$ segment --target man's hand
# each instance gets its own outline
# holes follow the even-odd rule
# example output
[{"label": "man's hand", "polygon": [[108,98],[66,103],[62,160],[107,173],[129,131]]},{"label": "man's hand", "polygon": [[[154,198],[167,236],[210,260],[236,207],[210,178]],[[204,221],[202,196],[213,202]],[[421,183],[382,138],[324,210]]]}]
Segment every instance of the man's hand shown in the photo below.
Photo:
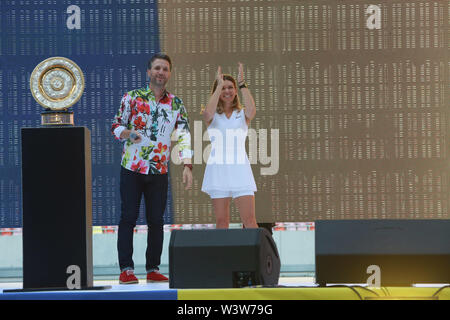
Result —
[{"label": "man's hand", "polygon": [[133,143],[139,143],[142,141],[142,137],[140,133],[134,130],[124,129],[126,130],[123,130],[120,136],[121,139],[128,139]]},{"label": "man's hand", "polygon": [[183,174],[183,183],[186,185],[185,190],[191,189],[192,185],[193,178],[191,169],[188,167],[184,167]]},{"label": "man's hand", "polygon": [[136,143],[140,143],[142,140],[142,136],[136,131],[132,130],[130,133],[130,137],[129,137],[131,142]]}]

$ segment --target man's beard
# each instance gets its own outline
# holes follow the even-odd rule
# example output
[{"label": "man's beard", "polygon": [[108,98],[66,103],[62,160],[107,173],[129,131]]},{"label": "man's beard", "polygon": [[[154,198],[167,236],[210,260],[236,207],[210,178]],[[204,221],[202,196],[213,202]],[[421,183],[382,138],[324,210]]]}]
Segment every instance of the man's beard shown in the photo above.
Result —
[{"label": "man's beard", "polygon": [[151,85],[155,87],[157,87],[164,88],[166,84],[168,81],[169,80],[164,78],[160,79],[156,78],[151,78],[150,81]]}]

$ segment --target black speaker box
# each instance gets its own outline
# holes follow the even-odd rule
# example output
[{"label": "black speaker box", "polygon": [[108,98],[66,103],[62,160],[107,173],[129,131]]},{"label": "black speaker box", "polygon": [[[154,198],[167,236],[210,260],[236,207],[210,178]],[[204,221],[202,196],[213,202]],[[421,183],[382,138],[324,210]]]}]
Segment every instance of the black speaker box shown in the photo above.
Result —
[{"label": "black speaker box", "polygon": [[67,284],[67,280],[74,272],[69,266],[74,265],[78,267],[81,287],[90,287],[93,283],[92,246],[92,223],[90,131],[83,127],[56,127],[52,128],[23,128],[21,132],[22,146],[22,185],[23,219],[23,289],[42,288],[64,288]]},{"label": "black speaker box", "polygon": [[172,230],[169,248],[169,288],[235,288],[258,285],[277,285],[280,272],[280,260],[277,248],[270,233],[264,228],[255,229],[225,229],[203,230]]},{"label": "black speaker box", "polygon": [[450,220],[330,220],[326,221],[315,221],[315,254],[316,282],[322,286],[329,284],[365,284],[372,273],[366,269],[372,265],[379,266],[381,286],[407,286],[420,283],[450,283]]}]

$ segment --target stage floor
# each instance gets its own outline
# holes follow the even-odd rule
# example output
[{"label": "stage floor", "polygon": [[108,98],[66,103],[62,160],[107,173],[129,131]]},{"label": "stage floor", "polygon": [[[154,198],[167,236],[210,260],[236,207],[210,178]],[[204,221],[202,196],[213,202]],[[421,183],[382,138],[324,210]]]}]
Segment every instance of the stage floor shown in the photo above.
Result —
[{"label": "stage floor", "polygon": [[324,288],[317,287],[313,278],[305,277],[280,277],[279,285],[275,287],[259,287],[216,289],[170,289],[168,283],[146,283],[146,279],[140,279],[140,284],[120,285],[116,279],[106,280],[94,280],[94,287],[107,287],[102,290],[73,290],[51,291],[13,292],[2,292],[6,290],[22,289],[22,282],[0,282],[0,300],[360,300],[379,299],[450,300],[450,286],[432,285],[420,287],[392,287],[372,288],[356,285],[337,285]]},{"label": "stage floor", "polygon": [[[139,284],[121,285],[118,280],[118,275],[116,279],[94,280],[94,286],[112,286],[111,290],[130,291],[162,290],[174,290],[169,288],[169,283],[146,283],[145,276],[142,278],[137,275],[139,279]],[[310,277],[280,277],[279,281],[279,285],[288,286],[316,286],[314,282],[314,278]],[[5,282],[0,281],[0,293],[3,293],[3,290],[14,289],[22,289],[22,282],[9,282],[5,279],[1,279]]]}]

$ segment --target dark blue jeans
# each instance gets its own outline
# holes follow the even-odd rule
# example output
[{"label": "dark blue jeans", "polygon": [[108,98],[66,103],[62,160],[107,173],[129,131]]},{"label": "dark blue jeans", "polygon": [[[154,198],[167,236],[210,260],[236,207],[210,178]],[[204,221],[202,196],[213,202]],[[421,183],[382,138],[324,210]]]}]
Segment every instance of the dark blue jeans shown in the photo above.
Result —
[{"label": "dark blue jeans", "polygon": [[139,211],[142,195],[144,196],[146,218],[148,227],[146,257],[146,270],[157,269],[160,263],[160,259],[163,245],[163,231],[164,221],[163,217],[166,206],[168,186],[168,174],[144,174],[136,173],[121,167],[120,183],[121,205],[121,216],[118,231],[118,240],[117,244],[118,252],[119,264],[121,271],[128,268],[134,269],[134,263],[132,258],[133,252],[133,231],[139,215]]}]

